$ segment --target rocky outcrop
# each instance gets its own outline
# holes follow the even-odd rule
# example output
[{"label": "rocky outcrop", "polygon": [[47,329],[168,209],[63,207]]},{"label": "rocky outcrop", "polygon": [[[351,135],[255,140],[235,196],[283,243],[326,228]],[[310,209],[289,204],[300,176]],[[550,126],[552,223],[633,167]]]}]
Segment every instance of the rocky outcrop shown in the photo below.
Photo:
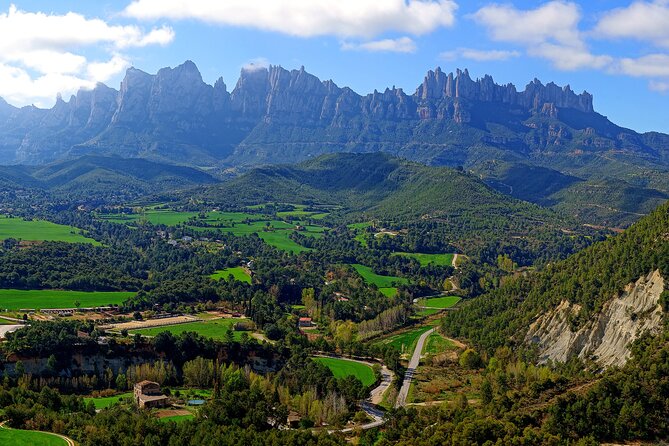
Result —
[{"label": "rocky outcrop", "polygon": [[525,339],[527,343],[537,345],[541,362],[550,360],[564,362],[575,356],[584,359],[592,359],[603,367],[624,365],[630,355],[629,346],[638,336],[647,331],[656,332],[662,325],[663,313],[659,303],[660,296],[664,289],[664,280],[659,271],[654,271],[647,276],[639,278],[636,282],[628,285],[620,296],[616,296],[606,303],[600,313],[585,326],[576,331],[572,331],[569,321],[581,311],[580,305],[570,304],[568,300],[564,300],[553,310],[539,316],[529,329]]},{"label": "rocky outcrop", "polygon": [[[414,94],[407,94],[400,88],[389,88],[362,96],[329,80],[322,81],[302,68],[290,71],[278,66],[244,68],[235,87],[230,93],[221,78],[213,86],[206,84],[193,61],[173,68],[163,68],[153,75],[134,68],[128,69],[119,91],[100,85],[89,91],[83,90],[66,102],[60,98],[51,110],[28,107],[18,109],[0,101],[0,164],[15,162],[39,164],[65,157],[94,153],[158,158],[175,162],[217,163],[224,159],[233,162],[249,157],[271,162],[285,162],[332,151],[350,150],[362,143],[369,144],[364,150],[380,150],[395,153],[416,143],[451,142],[444,129],[453,124],[484,128],[489,121],[519,128],[519,123],[533,116],[546,116],[557,120],[564,109],[593,113],[592,96],[587,93],[575,94],[569,86],[562,88],[552,83],[545,85],[535,79],[520,93],[513,84],[497,85],[490,75],[474,81],[467,70],[447,74],[439,68],[429,71]],[[524,147],[512,138],[496,136],[479,138],[480,142]],[[522,128],[541,128],[533,122]],[[548,137],[540,134],[537,141],[546,141]]]}]

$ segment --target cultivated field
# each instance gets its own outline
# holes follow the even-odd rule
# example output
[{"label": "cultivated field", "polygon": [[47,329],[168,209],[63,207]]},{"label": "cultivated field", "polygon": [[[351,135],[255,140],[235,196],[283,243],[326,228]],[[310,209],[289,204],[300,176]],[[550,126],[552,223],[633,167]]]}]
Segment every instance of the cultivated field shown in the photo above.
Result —
[{"label": "cultivated field", "polygon": [[431,264],[438,266],[452,266],[454,257],[454,254],[433,254],[413,253],[399,252],[392,255],[414,258],[423,266]]},{"label": "cultivated field", "polygon": [[26,241],[60,241],[74,243],[88,243],[96,245],[101,245],[95,240],[81,235],[79,229],[71,226],[61,225],[43,220],[31,220],[27,221],[21,218],[15,217],[0,216],[0,240],[4,240],[9,238],[20,239]]},{"label": "cultivated field", "polygon": [[152,209],[145,209],[142,213],[130,214],[100,214],[96,217],[99,219],[116,223],[134,224],[143,221],[156,225],[161,225],[174,226],[185,222],[191,218],[198,215],[196,212],[182,212],[170,210]]},{"label": "cultivated field", "polygon": [[80,308],[105,306],[110,305],[119,305],[129,298],[136,294],[133,292],[89,292],[58,290],[26,290],[0,289],[0,310],[15,311],[21,309],[46,309],[75,308],[78,301]]},{"label": "cultivated field", "polygon": [[335,358],[315,357],[313,359],[327,366],[336,378],[343,378],[349,376],[354,376],[360,380],[365,386],[370,386],[377,380],[371,367],[365,364],[340,358]]},{"label": "cultivated field", "polygon": [[180,324],[142,329],[132,330],[129,332],[132,334],[138,333],[144,336],[155,336],[162,332],[170,332],[176,335],[186,332],[195,332],[202,336],[216,340],[222,341],[226,341],[226,333],[228,329],[232,331],[234,340],[240,340],[242,332],[233,330],[233,326],[235,323],[249,320],[234,318],[224,318],[198,322],[184,323]]},{"label": "cultivated field", "polygon": [[439,297],[419,300],[417,305],[421,306],[436,309],[447,309],[453,307],[462,299],[457,296],[442,296],[444,297]]},{"label": "cultivated field", "polygon": [[245,269],[241,267],[233,267],[217,271],[214,274],[210,275],[210,278],[216,280],[223,280],[227,281],[230,275],[232,275],[234,280],[245,282],[251,284],[251,277]]},{"label": "cultivated field", "polygon": [[355,269],[357,273],[361,275],[364,280],[368,283],[376,285],[383,294],[390,297],[394,296],[397,292],[395,285],[399,285],[408,284],[408,280],[404,278],[392,276],[385,276],[374,273],[371,268],[360,264],[352,264],[351,266]]},{"label": "cultivated field", "polygon": [[416,344],[419,337],[425,332],[433,328],[432,326],[422,326],[417,328],[411,329],[382,339],[376,342],[378,343],[391,346],[403,354],[412,352]]},{"label": "cultivated field", "polygon": [[66,446],[68,442],[52,434],[41,432],[9,429],[4,427],[0,429],[0,445],[7,446]]},{"label": "cultivated field", "polygon": [[132,401],[133,397],[133,393],[131,392],[124,393],[107,397],[90,397],[84,398],[84,402],[87,404],[92,401],[94,405],[96,410],[104,409],[109,407],[117,403],[122,399],[126,402]]},{"label": "cultivated field", "polygon": [[[143,221],[156,225],[176,226],[182,224],[188,225],[189,220],[195,217],[199,223],[206,226],[190,226],[193,230],[204,231],[214,230],[239,236],[247,236],[255,233],[267,243],[277,248],[288,252],[297,253],[309,250],[290,239],[290,234],[296,230],[295,225],[260,214],[241,212],[224,212],[216,211],[208,212],[204,218],[200,218],[196,212],[182,212],[170,210],[147,208],[142,213],[124,214],[100,214],[96,218],[108,221],[133,225]],[[328,213],[317,213],[304,211],[303,206],[295,211],[279,212],[277,216],[299,220],[303,218],[324,218]],[[319,238],[326,229],[321,226],[305,224],[301,234]]]}]

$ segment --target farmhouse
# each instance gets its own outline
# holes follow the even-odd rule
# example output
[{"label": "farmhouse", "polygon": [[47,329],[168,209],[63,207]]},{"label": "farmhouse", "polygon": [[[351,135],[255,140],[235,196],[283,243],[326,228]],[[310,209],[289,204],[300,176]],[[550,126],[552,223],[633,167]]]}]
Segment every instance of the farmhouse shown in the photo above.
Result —
[{"label": "farmhouse", "polygon": [[158,383],[145,380],[135,384],[134,389],[134,397],[136,402],[140,408],[148,408],[148,409],[168,406],[167,405],[168,397],[163,394],[160,389],[160,385]]},{"label": "farmhouse", "polygon": [[301,327],[305,328],[308,327],[313,327],[313,325],[312,318],[306,317],[302,317],[299,319],[298,326]]}]

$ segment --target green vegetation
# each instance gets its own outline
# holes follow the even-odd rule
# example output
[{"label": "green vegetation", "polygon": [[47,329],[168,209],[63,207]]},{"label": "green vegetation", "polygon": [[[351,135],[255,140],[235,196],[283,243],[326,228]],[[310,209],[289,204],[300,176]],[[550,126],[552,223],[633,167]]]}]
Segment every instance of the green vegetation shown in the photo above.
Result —
[{"label": "green vegetation", "polygon": [[133,292],[90,292],[59,290],[28,290],[0,289],[0,307],[7,310],[32,309],[41,309],[76,308],[78,303],[81,308],[105,306],[110,305],[119,305],[136,294]]},{"label": "green vegetation", "polygon": [[96,410],[104,409],[109,407],[117,403],[122,399],[127,402],[132,401],[133,393],[129,392],[112,396],[104,397],[88,397],[84,398],[84,402],[88,404],[88,403],[92,401],[94,405]]},{"label": "green vegetation", "polygon": [[416,344],[419,337],[425,332],[434,327],[431,326],[422,326],[417,328],[411,329],[388,337],[377,341],[378,344],[382,344],[393,348],[403,354],[412,352]]},{"label": "green vegetation", "polygon": [[424,347],[424,353],[433,354],[437,354],[449,350],[456,348],[456,345],[451,341],[442,336],[439,332],[434,332],[428,337]]},{"label": "green vegetation", "polygon": [[555,308],[563,299],[568,298],[571,304],[577,304],[582,307],[579,313],[569,318],[570,325],[574,330],[587,322],[614,296],[622,292],[626,286],[656,270],[666,275],[669,270],[669,242],[666,237],[669,226],[669,205],[663,205],[650,215],[642,219],[623,233],[587,248],[564,261],[554,263],[540,271],[510,280],[498,289],[463,304],[458,311],[448,313],[444,319],[444,332],[453,337],[468,338],[479,348],[491,354],[499,347],[511,342],[523,349],[526,329],[539,314]]},{"label": "green vegetation", "polygon": [[416,259],[422,266],[426,266],[432,264],[438,266],[452,266],[454,254],[433,254],[415,253],[400,252],[392,254]]},{"label": "green vegetation", "polygon": [[220,341],[228,340],[226,334],[230,329],[234,340],[240,340],[243,332],[233,330],[234,323],[245,321],[245,319],[229,318],[222,319],[216,319],[199,322],[188,323],[159,327],[155,327],[143,329],[133,330],[129,333],[133,334],[137,333],[146,336],[155,336],[160,333],[165,332],[169,332],[177,335],[186,332],[194,332],[206,338],[209,338]]},{"label": "green vegetation", "polygon": [[461,299],[460,297],[456,296],[445,296],[441,297],[420,300],[418,305],[430,308],[439,309],[445,309],[450,308],[456,305]]},{"label": "green vegetation", "polygon": [[375,285],[379,288],[390,288],[397,284],[404,285],[409,283],[408,279],[392,276],[385,276],[377,274],[370,267],[359,264],[353,264],[351,265],[362,278],[367,282]]},{"label": "green vegetation", "polygon": [[4,446],[66,446],[68,442],[52,434],[41,432],[0,428],[0,443]]},{"label": "green vegetation", "polygon": [[341,358],[335,358],[315,357],[314,360],[328,367],[336,378],[343,378],[349,376],[354,376],[361,381],[364,386],[370,386],[377,380],[371,367],[365,364]]},{"label": "green vegetation", "polygon": [[177,415],[158,418],[162,422],[169,422],[171,421],[177,423],[183,422],[189,420],[195,419],[195,415],[191,414],[185,414],[181,415]]},{"label": "green vegetation", "polygon": [[247,271],[247,270],[242,267],[233,267],[217,271],[209,277],[215,280],[220,280],[222,279],[227,281],[230,275],[232,275],[234,280],[251,284],[251,277]]},{"label": "green vegetation", "polygon": [[150,209],[144,209],[141,213],[121,214],[99,214],[97,218],[104,220],[117,223],[131,223],[135,224],[144,221],[156,225],[160,225],[173,226],[187,222],[189,219],[198,215],[196,212],[182,212],[165,209]]},{"label": "green vegetation", "polygon": [[0,216],[0,240],[11,238],[29,241],[60,241],[74,243],[89,243],[95,245],[101,245],[97,241],[80,234],[81,230],[72,226],[62,225],[43,220],[27,220],[16,217]]}]

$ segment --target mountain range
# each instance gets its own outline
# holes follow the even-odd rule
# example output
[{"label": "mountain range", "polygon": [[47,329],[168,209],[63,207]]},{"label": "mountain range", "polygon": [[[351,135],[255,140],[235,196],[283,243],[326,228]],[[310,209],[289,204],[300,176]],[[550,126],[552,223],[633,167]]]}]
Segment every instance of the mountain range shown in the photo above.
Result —
[{"label": "mountain range", "polygon": [[489,75],[473,80],[467,70],[447,74],[440,69],[430,70],[412,95],[394,87],[362,96],[329,80],[324,82],[302,69],[289,71],[278,66],[242,70],[236,86],[230,92],[221,78],[212,86],[204,82],[195,64],[189,61],[177,67],[161,69],[154,75],[130,67],[118,91],[101,84],[90,90],[81,90],[67,101],[59,98],[52,109],[30,107],[16,108],[0,100],[0,163],[36,165],[89,154],[141,158],[167,163],[204,167],[248,167],[265,164],[291,163],[334,152],[383,152],[431,165],[462,166],[503,192],[582,217],[593,223],[624,227],[665,200],[669,189],[669,135],[658,133],[641,134],[618,126],[594,110],[593,97],[586,92],[577,95],[569,86],[545,85],[535,79],[520,92],[513,84],[497,85]]}]

